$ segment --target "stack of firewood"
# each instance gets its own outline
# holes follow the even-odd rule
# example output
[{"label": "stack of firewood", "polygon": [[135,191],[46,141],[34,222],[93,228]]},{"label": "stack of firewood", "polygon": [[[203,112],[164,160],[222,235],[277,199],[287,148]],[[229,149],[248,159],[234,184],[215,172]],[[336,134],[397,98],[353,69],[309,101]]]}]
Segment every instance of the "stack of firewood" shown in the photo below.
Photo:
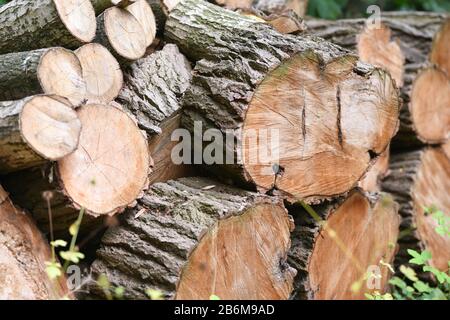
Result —
[{"label": "stack of firewood", "polygon": [[[406,240],[400,239],[399,262],[411,241],[438,254],[432,264],[440,268],[450,244],[432,234],[434,219],[425,215],[423,207],[433,205],[449,211],[450,148],[437,145],[447,141],[450,126],[448,45],[450,24],[444,14],[392,14],[385,17],[377,28],[369,28],[363,20],[325,21],[302,19],[307,1],[217,1],[217,5],[201,0],[90,0],[42,0],[36,1],[14,0],[0,8],[0,114],[0,183],[9,193],[0,189],[0,270],[0,298],[46,299],[71,296],[63,278],[57,283],[46,279],[45,266],[51,255],[48,243],[39,233],[65,238],[80,209],[87,213],[79,232],[102,239],[89,270],[92,280],[104,275],[113,287],[124,287],[124,298],[144,299],[148,289],[157,290],[168,299],[209,299],[213,294],[223,299],[357,299],[372,291],[387,291],[390,268],[398,250],[399,228],[417,227]],[[88,284],[89,297],[103,298],[104,290],[94,282]],[[109,227],[112,216],[117,222]]]}]

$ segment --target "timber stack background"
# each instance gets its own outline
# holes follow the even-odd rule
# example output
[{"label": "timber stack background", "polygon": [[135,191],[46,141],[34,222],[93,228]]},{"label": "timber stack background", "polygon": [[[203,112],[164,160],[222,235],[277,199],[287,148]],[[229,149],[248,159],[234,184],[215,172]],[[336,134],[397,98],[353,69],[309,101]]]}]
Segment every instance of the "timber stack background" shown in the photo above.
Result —
[{"label": "timber stack background", "polygon": [[[365,299],[365,293],[389,291],[390,267],[408,264],[406,248],[431,251],[433,267],[446,271],[450,257],[450,238],[433,233],[436,223],[425,209],[433,206],[450,215],[450,15],[443,13],[407,12],[383,13],[379,26],[370,26],[365,19],[323,20],[306,16],[307,0],[127,0],[33,0],[13,0],[0,7],[0,299],[111,299],[110,288],[122,288],[125,299],[144,299],[156,292],[166,299],[286,299]],[[74,290],[68,287],[64,274],[51,281],[48,276],[49,263],[55,261],[55,239],[71,240],[73,225],[79,227],[78,244],[71,249],[84,252],[82,284]],[[195,137],[197,125],[216,133],[202,140],[212,144],[192,142],[180,155],[187,163],[174,163],[172,156],[179,146],[180,133]],[[369,268],[380,269],[378,288],[365,287]],[[254,138],[253,133],[276,132],[280,137],[275,149],[268,139]],[[193,161],[208,151],[223,162]],[[217,143],[230,138],[234,145]]]}]

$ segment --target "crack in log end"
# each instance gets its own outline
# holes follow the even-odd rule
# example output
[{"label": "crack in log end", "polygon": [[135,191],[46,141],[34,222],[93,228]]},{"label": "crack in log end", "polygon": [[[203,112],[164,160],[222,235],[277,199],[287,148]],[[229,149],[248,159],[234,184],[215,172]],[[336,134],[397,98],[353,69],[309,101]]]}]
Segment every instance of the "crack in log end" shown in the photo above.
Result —
[{"label": "crack in log end", "polygon": [[341,119],[341,90],[339,84],[337,87],[336,97],[337,107],[337,127],[338,131],[337,133],[339,145],[343,148],[343,137]]}]

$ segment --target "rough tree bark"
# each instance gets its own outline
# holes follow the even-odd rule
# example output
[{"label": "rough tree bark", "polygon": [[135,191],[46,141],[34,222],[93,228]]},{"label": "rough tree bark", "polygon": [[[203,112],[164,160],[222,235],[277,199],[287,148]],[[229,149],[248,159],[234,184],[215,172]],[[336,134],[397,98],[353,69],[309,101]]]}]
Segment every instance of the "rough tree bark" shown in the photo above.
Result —
[{"label": "rough tree bark", "polygon": [[16,101],[0,102],[0,173],[5,173],[41,165],[51,160],[58,160],[71,153],[78,147],[79,138],[81,130],[81,123],[76,113],[69,102],[61,97],[48,95],[39,95]]},{"label": "rough tree bark", "polygon": [[70,1],[62,0],[14,0],[0,7],[0,10],[0,49],[0,54],[23,51],[58,46],[62,46],[70,48],[75,48],[84,43],[92,41],[95,35],[96,26],[95,13],[90,1],[80,0],[74,0]]},{"label": "rough tree bark", "polygon": [[[421,69],[428,66],[428,61],[432,48],[433,38],[445,20],[449,15],[440,13],[402,12],[383,13],[381,28],[376,28],[369,30],[366,26],[367,19],[349,19],[336,21],[314,20],[308,19],[307,24],[309,33],[319,36],[347,48],[358,52],[362,60],[386,69],[390,72],[401,89],[401,93],[404,103],[400,116],[401,121],[399,132],[393,141],[393,148],[398,149],[418,147],[424,143],[434,143],[443,141],[442,134],[437,140],[435,136],[428,134],[427,129],[416,125],[414,112],[411,108],[411,98],[413,85]],[[437,93],[441,97],[436,101],[439,106],[434,108],[435,113],[428,113],[428,118],[423,122],[435,124],[430,127],[437,128],[448,128],[448,116],[439,116],[447,111],[445,107],[447,100],[441,96],[449,91],[446,88],[447,84],[442,80],[437,84],[440,77],[436,74],[434,82],[436,86],[428,92],[431,102]]]},{"label": "rough tree bark", "polygon": [[[197,178],[189,178],[154,184],[140,201],[138,206],[124,214],[122,224],[107,231],[91,269],[94,275],[105,274],[113,286],[121,286],[125,288],[125,297],[129,299],[142,299],[146,297],[145,289],[159,289],[167,299],[208,299],[213,293],[223,299],[287,299],[292,289],[292,283],[295,272],[286,262],[287,252],[290,246],[290,231],[293,225],[282,203],[277,199],[225,186],[209,179]],[[102,291],[94,287],[91,292],[101,295]]]},{"label": "rough tree bark", "polygon": [[14,206],[4,189],[0,185],[0,299],[5,300],[48,300],[61,299],[65,297],[71,298],[72,296],[67,287],[64,275],[57,280],[53,281],[48,278],[46,271],[46,262],[50,262],[52,258],[50,247],[30,218],[20,209]]},{"label": "rough tree bark", "polygon": [[137,61],[130,65],[125,71],[125,83],[117,99],[118,102],[137,119],[139,127],[144,130],[150,135],[161,133],[160,123],[170,117],[181,108],[180,99],[182,95],[188,87],[192,78],[190,65],[186,58],[179,51],[176,45],[168,44],[163,49]]},{"label": "rough tree bark", "polygon": [[[277,190],[288,197],[312,202],[346,193],[353,187],[369,167],[370,158],[383,152],[397,129],[399,102],[398,93],[392,80],[385,72],[359,62],[356,56],[341,48],[317,38],[282,35],[269,26],[238,14],[198,0],[185,0],[172,11],[166,24],[166,39],[177,44],[188,57],[197,61],[191,86],[184,95],[184,106],[183,125],[192,130],[197,120],[205,128],[214,128],[219,130],[215,137],[219,140],[231,135],[237,142],[235,150],[227,150],[216,141],[215,155],[229,152],[234,158],[234,165],[215,166],[209,167],[218,175],[256,185],[262,191]],[[196,158],[202,155],[203,150],[196,149],[193,154]],[[283,139],[275,146],[277,133]],[[254,133],[260,139],[255,142]],[[329,171],[330,166],[337,169]]]},{"label": "rough tree bark", "polygon": [[[74,152],[60,160],[56,166],[10,175],[3,178],[4,185],[8,187],[13,196],[14,201],[30,211],[39,225],[46,229],[48,225],[47,204],[42,197],[43,191],[52,191],[53,195],[51,203],[55,234],[67,234],[68,228],[78,214],[79,209],[84,208],[88,217],[96,218],[100,222],[102,217],[111,216],[122,211],[128,206],[133,206],[147,184],[151,160],[149,156],[146,135],[139,129],[134,121],[124,112],[114,105],[90,104],[80,107],[77,112],[82,128],[78,147]],[[91,219],[87,218],[86,225],[93,223]],[[83,226],[83,232],[88,229]]]},{"label": "rough tree bark", "polygon": [[450,241],[448,237],[439,235],[435,230],[437,226],[437,221],[432,215],[425,212],[425,207],[441,210],[448,218],[450,210],[450,200],[448,196],[448,190],[450,190],[450,159],[442,148],[428,148],[391,156],[390,173],[383,183],[383,189],[393,194],[400,205],[400,213],[402,217],[401,231],[404,236],[399,239],[400,249],[396,259],[396,265],[407,264],[410,258],[407,249],[426,250],[430,251],[432,255],[431,264],[443,271],[449,269],[447,264],[450,259]]},{"label": "rough tree bark", "polygon": [[[364,294],[376,291],[383,292],[387,289],[390,272],[388,268],[380,262],[390,263],[394,258],[400,220],[397,213],[398,207],[389,194],[367,195],[355,189],[346,199],[342,198],[331,203],[325,203],[314,208],[313,216],[302,208],[296,208],[292,211],[294,215],[296,228],[292,234],[292,244],[288,261],[298,271],[295,280],[295,287],[292,298],[297,299],[365,299]],[[382,278],[364,278],[370,272]],[[377,285],[368,287],[368,283]]]},{"label": "rough tree bark", "polygon": [[13,53],[0,55],[0,100],[15,100],[42,93],[59,95],[67,98],[75,107],[82,103],[86,95],[86,84],[83,78],[81,63],[72,51],[62,48],[56,48],[42,49],[27,52]]}]

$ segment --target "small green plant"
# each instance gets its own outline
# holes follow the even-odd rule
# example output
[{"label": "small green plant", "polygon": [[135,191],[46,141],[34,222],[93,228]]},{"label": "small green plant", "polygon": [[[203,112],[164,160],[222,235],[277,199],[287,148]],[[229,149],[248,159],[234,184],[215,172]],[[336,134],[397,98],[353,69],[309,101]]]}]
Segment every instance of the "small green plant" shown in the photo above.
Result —
[{"label": "small green plant", "polygon": [[[407,251],[411,258],[409,263],[419,266],[426,277],[435,279],[436,284],[432,285],[419,279],[419,277],[414,269],[401,265],[399,270],[403,277],[396,276],[390,279],[389,283],[392,287],[392,293],[382,294],[375,292],[371,294],[365,293],[366,299],[373,300],[450,300],[450,275],[449,275],[450,261],[448,261],[448,268],[445,272],[431,266],[429,263],[432,257],[432,253],[428,251],[418,252],[409,248]],[[450,236],[449,228],[450,224],[450,219],[442,211],[438,210],[434,207],[425,207],[424,211],[426,215],[430,215],[436,220],[437,224],[435,231],[440,235],[446,237]]]},{"label": "small green plant", "polygon": [[[56,248],[65,248],[69,244],[65,241],[60,239],[58,240],[53,240],[53,232],[54,231],[50,230],[51,236],[51,240],[50,244],[52,252],[52,257],[51,261],[46,262],[46,271],[49,278],[53,280],[63,275],[71,263],[72,264],[78,264],[80,260],[84,259],[84,254],[79,251],[76,243],[80,227],[83,217],[84,213],[84,209],[82,208],[79,213],[77,220],[70,226],[69,231],[70,235],[72,236],[69,248],[65,251],[60,251],[59,254],[61,258],[64,262],[64,266],[61,266],[56,257]],[[51,211],[49,215],[51,219]],[[50,205],[49,208],[50,211]]]}]

